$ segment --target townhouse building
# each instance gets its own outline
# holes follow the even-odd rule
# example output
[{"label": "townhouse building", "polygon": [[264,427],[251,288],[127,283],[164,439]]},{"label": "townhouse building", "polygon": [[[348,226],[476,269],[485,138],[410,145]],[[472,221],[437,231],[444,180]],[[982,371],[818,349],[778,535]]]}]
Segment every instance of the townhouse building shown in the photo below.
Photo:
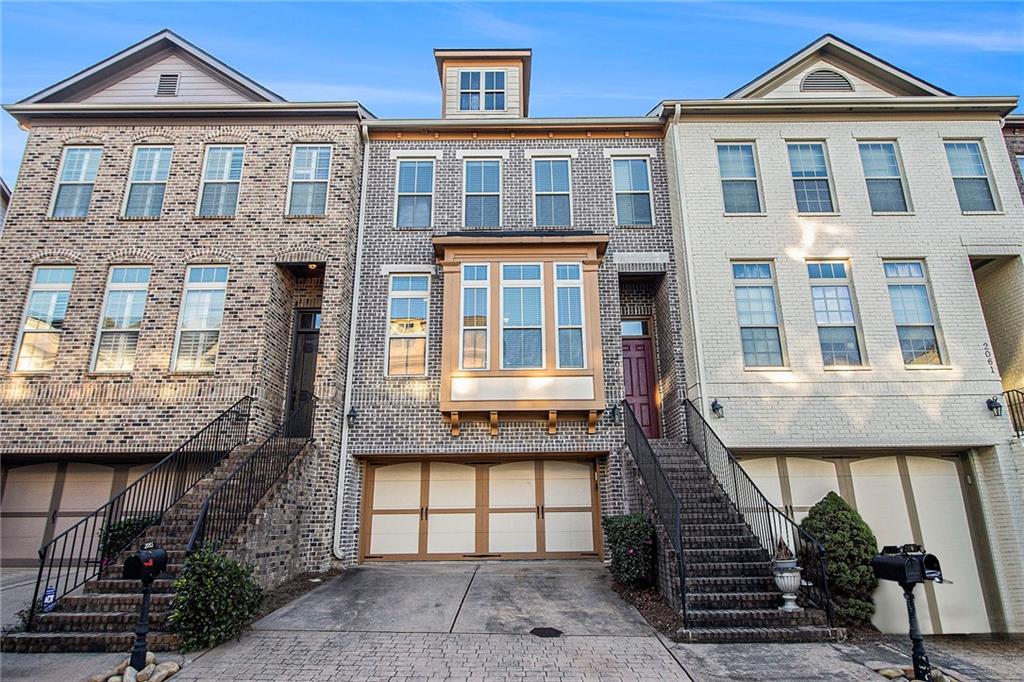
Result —
[{"label": "townhouse building", "polygon": [[[956,97],[832,36],[825,36],[719,101],[668,100],[654,111],[669,121],[666,143],[681,275],[687,395],[707,413],[720,409],[712,425],[768,497],[798,519],[831,489],[857,508],[883,545],[917,542],[941,558],[955,584],[926,587],[921,621],[925,633],[1020,629],[1022,570],[1021,448],[1005,407],[1024,382],[1018,371],[1024,343],[1022,244],[1024,213],[1000,132],[1002,118],[1017,105],[1014,97]],[[883,585],[876,599],[876,626],[898,631],[906,616],[892,587]],[[988,403],[993,398],[1002,404],[999,417]]]},{"label": "townhouse building", "polygon": [[[859,510],[883,544],[921,543],[940,556],[954,585],[927,586],[921,609],[925,632],[1019,631],[1024,625],[1024,455],[1017,389],[1024,387],[1024,207],[1002,149],[1018,145],[1003,122],[1016,97],[957,97],[832,36],[823,37],[722,100],[665,100],[645,116],[550,118],[530,116],[531,49],[435,49],[440,116],[427,119],[377,119],[357,102],[289,102],[171,32],[165,30],[7,109],[30,134],[0,245],[4,314],[0,326],[0,443],[3,565],[36,565],[43,546],[39,588],[64,584],[98,594],[119,588],[102,574],[111,522],[142,522],[130,540],[166,543],[180,561],[188,549],[211,543],[255,564],[260,581],[270,586],[303,571],[381,561],[605,558],[602,517],[643,510],[659,522],[659,588],[681,613],[690,640],[835,638],[815,567],[806,566],[803,614],[779,614],[767,556],[780,526],[793,543],[807,508],[833,489]],[[73,647],[119,646],[86,617],[71,626],[58,613],[39,616],[40,626],[84,631]],[[902,602],[884,585],[876,595],[878,628],[904,632]],[[767,525],[738,500],[735,481],[745,472],[758,499],[776,506]]]}]

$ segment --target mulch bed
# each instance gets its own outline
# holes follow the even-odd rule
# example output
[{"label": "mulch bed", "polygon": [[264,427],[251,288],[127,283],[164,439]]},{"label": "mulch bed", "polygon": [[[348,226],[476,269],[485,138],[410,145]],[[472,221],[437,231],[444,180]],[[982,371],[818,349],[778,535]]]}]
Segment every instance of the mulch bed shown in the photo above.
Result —
[{"label": "mulch bed", "polygon": [[611,587],[621,598],[635,606],[650,625],[666,635],[674,636],[682,625],[682,621],[679,613],[669,605],[662,595],[654,587],[644,588],[631,588],[614,581]]},{"label": "mulch bed", "polygon": [[342,573],[344,569],[332,569],[326,572],[320,573],[313,572],[301,574],[265,592],[264,600],[256,619],[261,618],[326,582],[330,579]]}]

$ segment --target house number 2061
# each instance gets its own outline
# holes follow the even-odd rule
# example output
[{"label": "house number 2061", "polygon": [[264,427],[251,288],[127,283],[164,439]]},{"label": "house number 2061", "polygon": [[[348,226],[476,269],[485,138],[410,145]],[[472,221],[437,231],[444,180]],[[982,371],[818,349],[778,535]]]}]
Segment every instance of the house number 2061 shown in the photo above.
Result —
[{"label": "house number 2061", "polygon": [[992,374],[996,374],[995,364],[992,352],[990,345],[986,342],[987,343],[983,343],[984,354],[988,365]]}]

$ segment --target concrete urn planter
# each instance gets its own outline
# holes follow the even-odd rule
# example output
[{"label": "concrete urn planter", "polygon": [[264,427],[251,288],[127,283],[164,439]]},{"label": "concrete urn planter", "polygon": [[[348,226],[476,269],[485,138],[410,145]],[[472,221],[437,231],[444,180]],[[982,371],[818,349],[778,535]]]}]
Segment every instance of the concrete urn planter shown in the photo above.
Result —
[{"label": "concrete urn planter", "polygon": [[779,610],[787,612],[798,612],[804,610],[796,604],[797,592],[801,584],[801,569],[795,566],[795,559],[792,566],[780,566],[780,564],[788,564],[788,561],[776,561],[775,564],[774,578],[776,586],[782,593],[783,603]]}]

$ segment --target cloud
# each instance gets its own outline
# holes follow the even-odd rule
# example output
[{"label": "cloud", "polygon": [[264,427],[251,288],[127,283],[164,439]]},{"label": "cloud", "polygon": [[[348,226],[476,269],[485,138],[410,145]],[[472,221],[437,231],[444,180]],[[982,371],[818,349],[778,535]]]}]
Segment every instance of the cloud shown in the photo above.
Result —
[{"label": "cloud", "polygon": [[438,90],[423,90],[408,88],[384,88],[370,85],[314,82],[286,82],[274,82],[269,86],[287,99],[294,101],[344,101],[357,100],[371,107],[380,104],[406,103],[427,104],[440,104],[440,95]]},{"label": "cloud", "polygon": [[537,43],[545,31],[535,26],[501,17],[494,13],[467,3],[460,3],[448,7],[446,11],[452,16],[458,18],[465,27],[480,37],[500,41],[506,44],[517,43],[523,45],[531,45]]}]

